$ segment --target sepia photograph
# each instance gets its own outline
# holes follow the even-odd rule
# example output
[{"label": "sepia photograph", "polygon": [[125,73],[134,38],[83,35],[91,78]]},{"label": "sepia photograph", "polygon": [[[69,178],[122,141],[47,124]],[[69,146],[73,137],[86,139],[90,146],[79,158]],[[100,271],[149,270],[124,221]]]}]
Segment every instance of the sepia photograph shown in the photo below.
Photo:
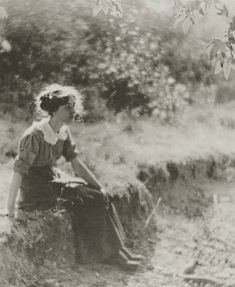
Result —
[{"label": "sepia photograph", "polygon": [[0,0],[0,287],[235,287],[235,0]]}]

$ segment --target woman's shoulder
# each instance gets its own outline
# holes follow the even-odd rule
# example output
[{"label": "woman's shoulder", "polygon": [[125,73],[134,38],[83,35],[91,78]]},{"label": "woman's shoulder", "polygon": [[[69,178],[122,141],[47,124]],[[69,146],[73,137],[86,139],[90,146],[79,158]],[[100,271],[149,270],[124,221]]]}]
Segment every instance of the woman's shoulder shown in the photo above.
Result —
[{"label": "woman's shoulder", "polygon": [[42,137],[43,139],[43,134],[41,130],[37,129],[33,124],[26,129],[21,137],[21,141],[26,139],[28,138],[32,138],[40,140]]}]

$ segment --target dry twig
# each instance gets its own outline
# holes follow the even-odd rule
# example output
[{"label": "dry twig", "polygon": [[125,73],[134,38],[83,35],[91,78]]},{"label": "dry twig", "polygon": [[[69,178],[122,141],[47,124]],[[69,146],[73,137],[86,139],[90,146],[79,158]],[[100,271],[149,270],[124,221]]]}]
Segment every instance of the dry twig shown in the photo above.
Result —
[{"label": "dry twig", "polygon": [[152,210],[152,211],[148,217],[145,223],[144,228],[145,229],[146,229],[155,213],[160,204],[162,200],[162,199],[163,198],[159,197],[156,204],[155,205]]}]

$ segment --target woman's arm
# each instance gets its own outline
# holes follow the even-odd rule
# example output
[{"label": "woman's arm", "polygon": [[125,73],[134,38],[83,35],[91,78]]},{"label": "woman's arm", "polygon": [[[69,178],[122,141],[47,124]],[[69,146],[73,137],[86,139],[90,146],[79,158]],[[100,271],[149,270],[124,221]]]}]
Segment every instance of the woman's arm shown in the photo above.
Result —
[{"label": "woman's arm", "polygon": [[71,162],[71,164],[75,174],[78,176],[82,177],[87,183],[95,188],[102,190],[102,186],[101,184],[93,173],[78,157],[75,157]]},{"label": "woman's arm", "polygon": [[9,188],[8,203],[8,210],[9,216],[14,216],[14,211],[16,198],[22,179],[22,175],[20,173],[16,172],[14,172],[11,183]]}]

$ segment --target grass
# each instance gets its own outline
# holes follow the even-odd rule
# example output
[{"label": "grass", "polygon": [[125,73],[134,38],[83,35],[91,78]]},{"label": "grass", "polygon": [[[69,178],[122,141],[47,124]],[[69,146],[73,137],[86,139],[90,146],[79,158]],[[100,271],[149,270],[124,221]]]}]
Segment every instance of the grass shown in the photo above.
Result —
[{"label": "grass", "polygon": [[[177,125],[173,126],[165,125],[160,125],[156,119],[139,119],[135,120],[122,115],[115,117],[111,117],[110,120],[88,125],[84,123],[80,124],[75,124],[71,127],[73,136],[78,148],[80,156],[96,174],[104,185],[115,192],[120,192],[125,189],[128,182],[136,185],[140,184],[136,177],[140,166],[164,166],[166,162],[170,161],[178,163],[187,161],[191,159],[199,159],[211,156],[215,157],[221,154],[231,156],[235,155],[235,103],[231,102],[225,105],[211,106],[200,106],[189,108],[183,113]],[[0,120],[0,140],[1,162],[5,164],[9,159],[8,155],[14,154],[17,150],[17,143],[27,124],[18,122],[13,122],[8,118],[2,117]],[[63,164],[60,164],[66,169],[70,169]]]},{"label": "grass", "polygon": [[114,188],[123,183],[130,181],[134,182],[140,166],[160,166],[169,161],[176,162],[183,162],[193,159],[199,159],[211,156],[215,157],[221,154],[231,156],[235,155],[235,135],[233,122],[235,122],[234,108],[231,105],[207,107],[200,106],[186,111],[177,126],[165,126],[161,125],[154,119],[149,120],[141,119],[135,121],[131,119],[123,118],[119,118],[112,122],[103,122],[88,126],[84,125],[77,127],[73,126],[73,134],[76,139],[81,156],[96,173],[104,184],[108,184],[109,188]]}]

